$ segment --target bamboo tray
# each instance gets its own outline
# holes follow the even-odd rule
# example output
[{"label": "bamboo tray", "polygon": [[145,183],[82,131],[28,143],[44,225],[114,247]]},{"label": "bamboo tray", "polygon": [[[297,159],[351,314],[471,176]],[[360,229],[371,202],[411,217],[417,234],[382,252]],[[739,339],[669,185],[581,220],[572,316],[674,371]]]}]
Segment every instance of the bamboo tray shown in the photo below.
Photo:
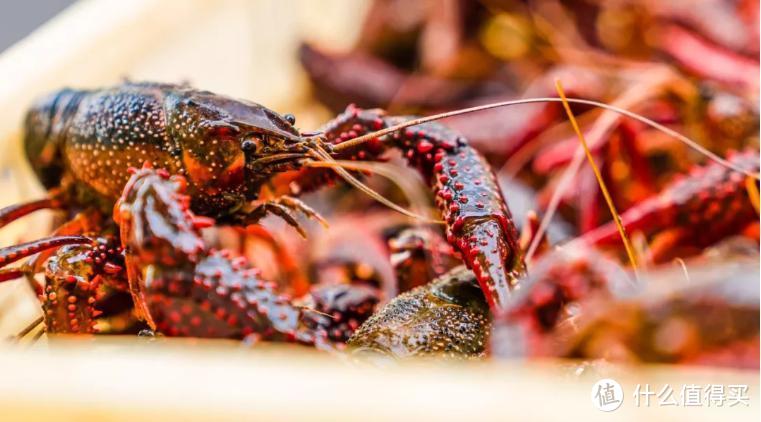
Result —
[{"label": "bamboo tray", "polygon": [[[133,338],[46,338],[33,344],[3,344],[0,349],[0,420],[291,420],[508,420],[607,419],[696,420],[757,418],[759,402],[758,372],[674,367],[595,367],[579,377],[569,362],[496,363],[490,362],[444,366],[432,363],[413,363],[381,369],[364,367],[297,348],[266,347],[253,350],[225,341],[167,340],[145,341]],[[19,134],[23,112],[35,97],[62,86],[92,87],[114,83],[123,78],[189,82],[205,89],[254,100],[284,112],[294,112],[304,127],[315,127],[329,117],[325,110],[310,101],[305,80],[293,54],[304,36],[339,48],[350,45],[356,35],[358,18],[366,8],[366,1],[340,0],[243,1],[165,0],[88,0],[79,2],[0,57],[0,140],[3,150],[0,156],[0,206],[40,196],[42,192],[21,154]],[[669,384],[750,384],[750,408],[634,408],[630,393],[636,383]],[[0,335],[14,334],[40,314],[37,300],[22,281],[0,284]],[[595,410],[590,400],[590,389],[597,378],[615,377],[628,394],[624,405],[612,415]],[[49,215],[41,213],[2,229],[0,236],[4,245],[45,235]]]}]

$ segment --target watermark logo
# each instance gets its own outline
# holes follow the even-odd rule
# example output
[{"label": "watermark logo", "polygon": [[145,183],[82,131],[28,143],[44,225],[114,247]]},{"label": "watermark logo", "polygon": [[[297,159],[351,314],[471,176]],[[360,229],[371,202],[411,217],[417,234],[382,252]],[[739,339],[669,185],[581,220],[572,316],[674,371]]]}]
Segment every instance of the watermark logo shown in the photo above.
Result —
[{"label": "watermark logo", "polygon": [[[685,384],[675,388],[668,384],[659,385],[643,384],[636,384],[632,395],[633,399],[633,405],[638,408],[647,407],[750,407],[750,401],[749,386],[742,384],[731,384],[727,385],[717,384],[698,385],[694,384]],[[611,412],[619,408],[623,403],[625,397],[622,386],[615,380],[607,378],[598,381],[592,386],[591,399],[594,406],[600,411]]]},{"label": "watermark logo", "polygon": [[624,393],[620,384],[616,381],[612,379],[601,379],[593,385],[591,393],[591,398],[594,406],[600,411],[609,412],[613,411],[619,408],[623,402],[624,398]]}]

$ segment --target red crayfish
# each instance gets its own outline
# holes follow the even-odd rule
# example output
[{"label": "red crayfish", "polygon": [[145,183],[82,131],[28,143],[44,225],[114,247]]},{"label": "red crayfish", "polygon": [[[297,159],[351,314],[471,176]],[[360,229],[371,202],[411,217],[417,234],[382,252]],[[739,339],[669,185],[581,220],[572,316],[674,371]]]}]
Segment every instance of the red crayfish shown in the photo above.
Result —
[{"label": "red crayfish", "polygon": [[[200,229],[216,224],[250,225],[273,213],[300,230],[292,212],[297,210],[312,218],[320,218],[311,208],[274,186],[273,179],[284,176],[289,182],[286,192],[295,195],[318,187],[336,177],[331,170],[311,164],[339,160],[377,160],[388,148],[400,149],[409,163],[420,170],[436,194],[436,203],[444,219],[448,241],[473,271],[491,307],[499,307],[524,269],[511,216],[488,164],[459,134],[437,123],[426,123],[362,143],[346,142],[406,120],[377,110],[365,110],[352,106],[317,133],[298,132],[293,115],[281,115],[261,105],[177,85],[150,83],[127,83],[111,88],[91,91],[64,89],[41,100],[27,113],[24,144],[26,154],[41,182],[50,190],[49,198],[0,210],[2,225],[42,208],[64,209],[72,217],[49,238],[0,250],[2,265],[46,250],[27,268],[3,269],[4,280],[39,271],[44,264],[47,285],[40,290],[46,326],[50,332],[91,332],[98,313],[96,292],[102,286],[131,293],[138,316],[165,334],[240,338],[255,336],[313,343],[326,339],[333,327],[327,327],[268,283],[243,259],[209,247],[200,236]],[[358,295],[345,311],[356,313],[374,301],[367,295]],[[335,172],[357,186],[364,186],[340,167]],[[333,312],[330,302],[319,307]]]}]

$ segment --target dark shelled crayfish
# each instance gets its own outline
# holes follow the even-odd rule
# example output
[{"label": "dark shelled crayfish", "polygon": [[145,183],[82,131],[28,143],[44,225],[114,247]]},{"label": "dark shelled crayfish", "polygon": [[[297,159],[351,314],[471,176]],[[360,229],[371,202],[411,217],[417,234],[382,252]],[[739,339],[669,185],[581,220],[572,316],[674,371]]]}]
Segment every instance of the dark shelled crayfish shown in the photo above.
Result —
[{"label": "dark shelled crayfish", "polygon": [[[488,165],[463,137],[437,123],[425,123],[362,143],[342,143],[404,121],[378,110],[364,110],[351,106],[316,134],[299,133],[292,115],[283,116],[257,104],[176,85],[149,83],[125,83],[113,88],[91,91],[64,89],[41,100],[26,114],[25,152],[41,182],[50,190],[49,198],[0,210],[0,221],[5,223],[42,208],[64,209],[74,217],[49,238],[0,250],[4,264],[45,250],[30,268],[3,270],[6,279],[37,271],[46,264],[47,286],[40,290],[48,331],[92,333],[97,289],[102,285],[131,292],[139,316],[165,334],[223,337],[274,336],[308,342],[325,333],[318,323],[304,324],[302,309],[294,307],[288,297],[280,296],[242,260],[211,249],[202,243],[198,230],[215,224],[250,225],[273,213],[301,231],[291,212],[299,211],[312,218],[320,218],[310,207],[272,186],[275,176],[290,174],[286,193],[296,194],[320,187],[338,174],[358,186],[363,186],[351,173],[335,168],[336,160],[377,160],[388,148],[400,149],[409,163],[420,170],[436,194],[436,203],[443,217],[448,240],[476,276],[491,306],[497,307],[504,303],[519,274],[524,270],[510,213]],[[55,256],[51,250],[63,244],[76,244],[59,249]],[[312,166],[321,161],[334,169]]]}]

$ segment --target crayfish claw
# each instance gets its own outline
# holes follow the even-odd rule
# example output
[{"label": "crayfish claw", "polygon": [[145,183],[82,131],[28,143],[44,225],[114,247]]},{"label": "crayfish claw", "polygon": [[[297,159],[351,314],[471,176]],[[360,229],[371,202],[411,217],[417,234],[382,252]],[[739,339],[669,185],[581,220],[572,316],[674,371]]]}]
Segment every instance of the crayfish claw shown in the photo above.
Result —
[{"label": "crayfish claw", "polygon": [[[290,296],[277,293],[274,284],[260,278],[258,272],[242,257],[233,258],[226,250],[215,250],[204,243],[197,216],[176,200],[175,193],[180,187],[154,170],[146,170],[132,176],[123,193],[120,207],[124,216],[119,222],[129,286],[137,316],[145,321],[151,329],[169,336],[194,336],[214,338],[239,338],[250,344],[258,339],[291,341],[312,345],[327,350],[330,340],[321,326],[309,326],[301,308],[293,304]],[[292,208],[301,209],[286,199],[262,202],[251,211],[236,216],[238,222],[251,223],[270,213],[277,215],[296,228],[302,235],[306,234],[291,214]]]},{"label": "crayfish claw", "polygon": [[515,246],[510,244],[497,219],[480,219],[466,223],[463,227],[457,243],[465,261],[473,272],[482,288],[487,301],[491,304],[501,308],[507,303],[520,278],[525,273],[525,265],[519,252]]},{"label": "crayfish claw", "polygon": [[[518,242],[518,234],[494,174],[485,158],[458,133],[437,122],[419,123],[385,136],[377,136],[374,132],[413,120],[413,116],[390,116],[378,109],[364,110],[350,104],[347,110],[323,127],[327,141],[336,145],[334,149],[341,153],[336,158],[350,160],[378,160],[387,148],[399,149],[409,164],[420,171],[436,195],[436,204],[445,222],[447,241],[462,257],[467,266],[474,272],[490,306],[495,309],[504,305],[525,269]],[[310,183],[298,183],[302,187]]]}]

